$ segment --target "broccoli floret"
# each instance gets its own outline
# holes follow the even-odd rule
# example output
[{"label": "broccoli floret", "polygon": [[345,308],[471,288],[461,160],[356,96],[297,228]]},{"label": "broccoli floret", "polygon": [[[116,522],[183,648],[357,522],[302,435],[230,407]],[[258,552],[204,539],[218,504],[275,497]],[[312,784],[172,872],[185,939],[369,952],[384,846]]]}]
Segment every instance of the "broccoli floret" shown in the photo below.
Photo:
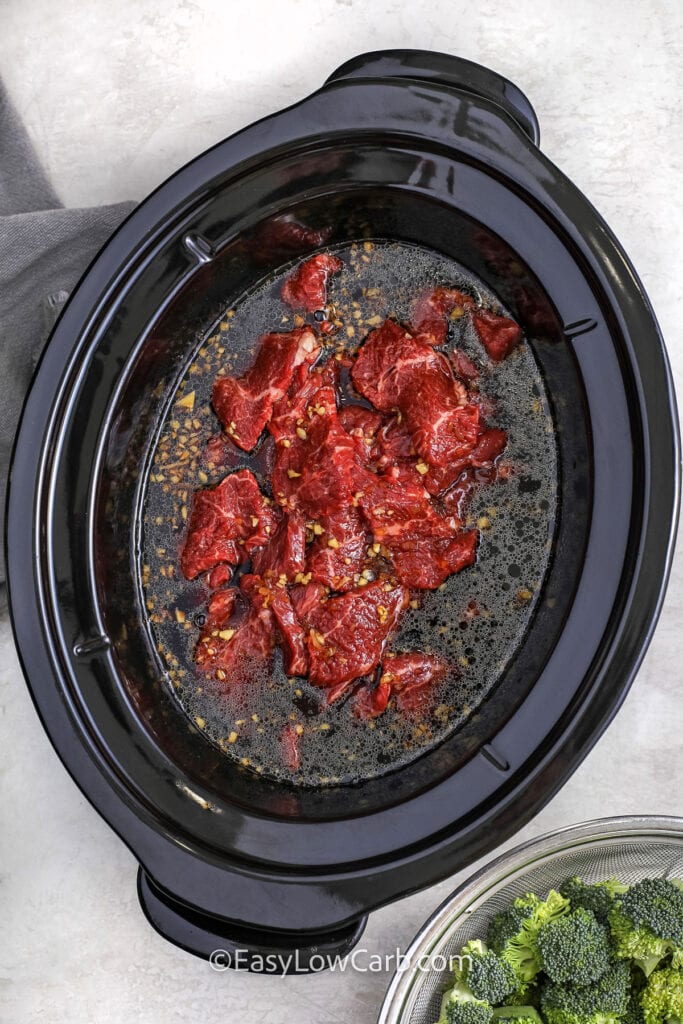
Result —
[{"label": "broccoli floret", "polygon": [[496,916],[489,927],[488,940],[490,947],[506,962],[513,968],[519,984],[525,984],[533,980],[542,968],[537,943],[539,931],[545,924],[566,914],[569,909],[569,902],[556,891],[551,891],[545,901],[532,894],[528,894],[515,900],[508,910]]},{"label": "broccoli floret", "polygon": [[560,893],[570,901],[572,911],[581,908],[592,911],[600,922],[606,925],[608,915],[614,904],[615,898],[626,892],[628,887],[615,879],[611,879],[593,884],[584,882],[581,878],[574,876],[566,881],[559,889]]},{"label": "broccoli floret", "polygon": [[668,954],[673,954],[674,967],[683,964],[683,892],[679,886],[665,879],[645,879],[630,888],[616,903],[608,916],[616,955],[624,959],[632,959],[648,977]]},{"label": "broccoli floret", "polygon": [[492,1009],[488,1004],[477,1002],[451,1002],[446,1006],[444,1020],[446,1024],[491,1024],[492,1018]]},{"label": "broccoli floret", "polygon": [[540,1002],[540,989],[535,981],[521,985],[515,989],[505,1000],[507,1006],[525,1006],[538,1007]]},{"label": "broccoli floret", "polygon": [[461,954],[466,965],[465,980],[475,998],[494,1004],[503,1002],[508,995],[515,989],[517,982],[516,976],[511,966],[479,940],[469,941],[463,948]]},{"label": "broccoli floret", "polygon": [[567,915],[557,918],[545,924],[539,931],[537,945],[543,970],[553,982],[570,983],[581,986],[588,985],[605,974],[613,960],[607,928],[599,922],[591,911],[580,908]]},{"label": "broccoli floret", "polygon": [[616,962],[599,980],[588,986],[571,986],[550,982],[544,986],[541,998],[541,1007],[544,1019],[549,1024],[616,1024],[625,1013],[628,1005],[630,976],[628,964],[621,962]]},{"label": "broccoli floret", "polygon": [[632,990],[628,1002],[626,1012],[621,1021],[621,1024],[644,1024],[643,1012],[641,1002],[641,992]]},{"label": "broccoli floret", "polygon": [[681,1024],[683,1020],[683,971],[675,968],[666,968],[655,972],[650,976],[648,983],[641,996],[642,1013],[645,1024]]},{"label": "broccoli floret", "polygon": [[476,999],[466,983],[462,980],[456,978],[455,984],[444,993],[441,1006],[441,1012],[438,1024],[491,1024],[493,1013],[492,1008],[488,1002]]},{"label": "broccoli floret", "polygon": [[493,1013],[493,1024],[543,1024],[542,1019],[536,1008],[528,1005],[506,1005],[494,1008]]}]

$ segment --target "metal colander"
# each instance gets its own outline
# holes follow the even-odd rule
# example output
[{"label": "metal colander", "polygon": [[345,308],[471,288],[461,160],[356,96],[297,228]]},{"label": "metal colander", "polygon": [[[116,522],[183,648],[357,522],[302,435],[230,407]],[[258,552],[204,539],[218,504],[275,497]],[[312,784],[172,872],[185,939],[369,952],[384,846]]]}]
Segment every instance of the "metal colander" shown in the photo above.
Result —
[{"label": "metal colander", "polygon": [[420,931],[406,952],[403,967],[393,976],[377,1024],[433,1024],[438,1018],[442,994],[450,979],[449,958],[458,954],[469,939],[485,937],[490,920],[515,898],[531,891],[543,897],[571,876],[578,875],[588,882],[596,882],[614,876],[627,883],[634,883],[645,877],[683,877],[683,818],[630,816],[596,820],[556,831],[514,848],[477,873],[447,899]]}]

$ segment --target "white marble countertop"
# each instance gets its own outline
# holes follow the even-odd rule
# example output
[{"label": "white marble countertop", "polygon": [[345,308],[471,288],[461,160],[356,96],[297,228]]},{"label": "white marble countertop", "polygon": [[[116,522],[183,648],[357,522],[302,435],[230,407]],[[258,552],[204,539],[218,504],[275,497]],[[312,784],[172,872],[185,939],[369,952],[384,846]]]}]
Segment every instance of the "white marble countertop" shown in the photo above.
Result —
[{"label": "white marble countertop", "polygon": [[[0,70],[65,204],[79,206],[141,197],[181,163],[240,127],[312,91],[343,60],[366,49],[409,46],[450,51],[500,70],[524,89],[539,115],[543,150],[574,180],[606,218],[635,263],[662,323],[679,389],[683,393],[683,339],[680,326],[683,268],[681,189],[683,170],[683,7],[678,0],[515,0],[489,0],[479,5],[461,0],[262,0],[247,4],[221,0],[60,0],[1,0]],[[373,1023],[389,978],[381,973],[281,979],[212,972],[206,964],[167,944],[151,930],[138,910],[133,857],[84,800],[64,771],[41,729],[23,683],[6,620],[0,622],[0,805],[2,924],[0,931],[0,1017],[17,1024],[50,1020],[51,1024],[189,1023],[224,1016],[241,1024]],[[683,561],[678,557],[657,633],[631,693],[611,728],[562,791],[520,834],[520,839],[584,819],[619,813],[683,813],[680,684],[683,655]],[[362,943],[369,952],[385,953],[406,942],[459,879],[455,878],[373,914]]]}]

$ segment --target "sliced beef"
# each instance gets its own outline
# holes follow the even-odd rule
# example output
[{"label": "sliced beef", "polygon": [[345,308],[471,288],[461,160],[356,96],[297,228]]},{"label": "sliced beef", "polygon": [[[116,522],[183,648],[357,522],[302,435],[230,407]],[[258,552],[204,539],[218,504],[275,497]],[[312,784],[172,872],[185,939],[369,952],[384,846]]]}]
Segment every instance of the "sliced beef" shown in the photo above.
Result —
[{"label": "sliced beef", "polygon": [[317,686],[332,687],[356,679],[370,672],[379,664],[387,637],[395,627],[402,611],[407,606],[409,594],[408,589],[379,580],[364,587],[359,587],[342,595],[332,597],[313,608],[307,616],[308,628],[307,643],[310,661],[309,680]]},{"label": "sliced beef", "polygon": [[284,513],[277,527],[264,547],[255,552],[252,561],[252,569],[255,574],[287,583],[292,583],[296,575],[304,571],[305,561],[306,528],[304,518],[299,512]]},{"label": "sliced beef", "polygon": [[350,405],[340,408],[338,415],[339,421],[344,430],[353,438],[359,464],[368,469],[375,461],[379,453],[377,446],[377,439],[383,426],[385,419],[380,413],[360,405]]},{"label": "sliced beef", "polygon": [[314,333],[310,328],[304,327],[285,333],[266,334],[262,339],[254,362],[249,370],[239,378],[228,376],[218,378],[214,385],[212,399],[214,408],[225,430],[235,443],[247,452],[253,449],[271,416],[274,404],[286,394],[297,366],[313,362],[319,353],[319,345]]},{"label": "sliced beef", "polygon": [[[262,599],[266,607],[270,608],[276,621],[278,634],[285,656],[284,667],[287,674],[293,676],[305,676],[308,671],[308,657],[306,648],[304,631],[294,610],[290,596],[286,588],[276,583],[266,584],[264,580],[259,589],[259,595]],[[268,592],[264,594],[264,586]]]},{"label": "sliced beef", "polygon": [[351,371],[351,378],[356,389],[378,409],[384,412],[391,412],[398,408],[402,393],[412,388],[415,370],[439,365],[446,358],[435,352],[429,345],[392,319],[387,319],[377,328],[370,332],[360,350]]},{"label": "sliced beef", "polygon": [[394,699],[399,710],[405,714],[414,715],[427,713],[433,703],[434,689],[447,675],[449,666],[444,660],[434,655],[412,652],[399,655],[389,655],[384,663],[384,670],[376,685],[367,685],[361,688],[356,695],[353,704],[353,711],[356,716],[362,718],[375,718],[382,714],[386,709],[390,700]]},{"label": "sliced beef", "polygon": [[467,466],[459,475],[452,486],[440,494],[440,502],[450,513],[462,518],[465,506],[467,502],[476,489],[491,484],[497,479],[499,472],[498,460],[507,446],[507,433],[499,428],[492,428],[484,431],[467,459]]},{"label": "sliced beef", "polygon": [[248,469],[242,469],[225,477],[216,487],[195,492],[187,535],[181,557],[181,568],[186,578],[191,579],[223,562],[234,566],[245,560],[259,547],[265,544],[276,527],[276,520],[272,510],[260,491],[256,479]]},{"label": "sliced beef", "polygon": [[286,394],[274,405],[273,412],[268,428],[277,442],[290,441],[297,436],[297,428],[305,428],[306,422],[312,419],[314,415],[333,414],[336,410],[336,394],[335,390],[338,380],[337,362],[329,360],[322,365],[311,368],[306,364],[301,364],[296,371]]},{"label": "sliced beef", "polygon": [[428,535],[449,538],[457,526],[454,521],[441,517],[430,502],[429,496],[421,482],[403,482],[399,485],[390,473],[367,481],[364,490],[358,499],[361,510],[372,531],[375,541],[386,546],[401,539],[406,533],[425,531]]},{"label": "sliced beef", "polygon": [[311,617],[319,606],[327,598],[327,589],[323,584],[310,582],[309,583],[293,587],[290,591],[290,597],[296,616],[306,629],[310,626]]},{"label": "sliced beef", "polygon": [[260,224],[249,241],[248,248],[251,254],[261,262],[272,261],[273,255],[291,256],[311,250],[325,244],[331,232],[329,227],[313,228],[301,222],[292,214],[276,215]]},{"label": "sliced beef", "polygon": [[294,723],[287,723],[280,732],[280,746],[282,761],[289,770],[293,772],[299,769],[301,762],[301,745],[302,729]]},{"label": "sliced beef", "polygon": [[344,430],[338,420],[333,389],[324,386],[312,396],[306,414],[292,436],[279,442],[272,482],[275,499],[287,509],[299,509],[306,515],[313,518],[339,511],[350,504],[357,482],[358,465],[354,440]]},{"label": "sliced beef", "polygon": [[364,406],[352,404],[343,407],[339,412],[339,420],[343,428],[351,435],[372,441],[384,423],[383,417],[378,413]]},{"label": "sliced beef", "polygon": [[319,253],[300,263],[283,284],[281,294],[282,301],[295,310],[310,312],[323,309],[327,303],[327,284],[330,276],[343,268],[343,262],[331,254]]},{"label": "sliced beef", "polygon": [[522,340],[522,332],[520,326],[512,319],[496,314],[489,310],[483,309],[475,311],[472,315],[472,321],[479,339],[483,345],[490,359],[495,362],[503,361]]},{"label": "sliced beef", "polygon": [[417,368],[413,376],[412,389],[401,396],[400,407],[416,451],[430,467],[442,468],[466,454],[476,441],[479,431],[479,411],[476,406],[468,405],[466,391],[461,382],[454,380],[448,361],[441,355],[439,361]]},{"label": "sliced beef", "polygon": [[416,332],[424,334],[430,338],[432,344],[436,346],[444,345],[447,337],[448,319],[451,317],[455,319],[464,315],[474,304],[472,297],[466,295],[457,289],[444,287],[438,287],[421,294],[414,304],[411,315],[411,323]]},{"label": "sliced beef", "polygon": [[207,578],[208,586],[213,590],[223,587],[232,580],[233,569],[230,565],[223,563],[211,570]]},{"label": "sliced beef", "polygon": [[478,380],[480,376],[480,370],[476,363],[460,349],[453,349],[449,354],[449,358],[455,372],[456,376],[466,383],[470,384]]},{"label": "sliced beef", "polygon": [[435,589],[450,576],[473,562],[476,555],[477,531],[461,532],[458,518],[451,516],[441,516],[430,502],[424,487],[402,480],[399,487],[387,477],[379,479],[373,490],[367,489],[360,500],[362,511],[371,528],[375,541],[381,545],[382,554],[389,558],[394,568],[397,579],[406,586],[417,589]]},{"label": "sliced beef", "polygon": [[505,431],[499,428],[489,428],[481,433],[475,446],[469,454],[469,464],[474,467],[481,467],[489,465],[501,456],[507,445],[507,435]]},{"label": "sliced beef", "polygon": [[360,351],[352,372],[352,378],[358,390],[367,398],[384,411],[398,410],[403,431],[402,442],[409,434],[412,447],[422,462],[421,471],[432,476],[424,482],[432,494],[437,494],[455,480],[464,467],[460,462],[476,443],[480,430],[478,407],[467,403],[466,387],[454,377],[452,366],[445,356],[389,319],[369,335]]},{"label": "sliced beef", "polygon": [[432,704],[434,688],[447,677],[449,667],[447,662],[438,656],[416,652],[411,652],[387,658],[384,664],[384,671],[380,682],[390,686],[392,695],[396,695],[396,704],[402,712],[410,714],[420,714],[426,712]]},{"label": "sliced beef", "polygon": [[416,461],[417,455],[414,445],[412,434],[406,425],[405,418],[390,417],[378,433],[376,442],[380,469],[393,465],[402,460],[409,460]]},{"label": "sliced beef", "polygon": [[436,589],[452,575],[461,571],[475,562],[478,537],[478,530],[467,531],[455,530],[450,538],[428,536],[421,531],[407,532],[399,539],[394,540],[388,546],[397,579],[406,586],[418,589]]},{"label": "sliced beef", "polygon": [[200,669],[226,686],[247,683],[261,673],[270,662],[275,646],[275,620],[273,614],[257,591],[261,581],[256,577],[245,575],[240,579],[240,595],[248,605],[245,614],[217,625],[210,612],[196,648],[195,660]]},{"label": "sliced beef", "polygon": [[382,679],[376,685],[368,684],[360,688],[353,701],[353,712],[356,717],[364,719],[375,718],[383,714],[387,707],[391,694],[391,684]]},{"label": "sliced beef", "polygon": [[236,588],[224,588],[213,593],[209,600],[206,618],[204,625],[205,629],[209,631],[222,628],[230,619],[235,611],[239,593]]},{"label": "sliced beef", "polygon": [[321,517],[314,525],[315,539],[309,550],[306,562],[306,570],[313,582],[321,583],[337,591],[347,591],[355,585],[354,579],[363,569],[367,559],[368,546],[371,540],[365,521],[359,510],[351,505],[335,513]]},{"label": "sliced beef", "polygon": [[473,404],[457,408],[442,410],[442,415],[431,418],[423,415],[422,410],[416,409],[411,419],[414,442],[428,471],[424,476],[424,485],[431,494],[438,495],[450,486],[467,466],[483,429],[479,407]]}]

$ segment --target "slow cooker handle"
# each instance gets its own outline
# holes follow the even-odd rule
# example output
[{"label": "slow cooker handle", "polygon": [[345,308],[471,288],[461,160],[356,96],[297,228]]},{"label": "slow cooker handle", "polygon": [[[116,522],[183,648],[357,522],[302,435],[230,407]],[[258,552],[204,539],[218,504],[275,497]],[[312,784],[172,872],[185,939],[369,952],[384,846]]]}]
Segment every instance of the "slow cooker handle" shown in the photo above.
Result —
[{"label": "slow cooker handle", "polygon": [[318,972],[327,967],[338,958],[343,959],[353,948],[361,937],[367,922],[367,914],[331,932],[288,932],[266,929],[225,920],[179,902],[140,868],[138,872],[138,897],[147,920],[161,936],[184,950],[209,961],[216,972],[231,968],[267,974],[300,974]]},{"label": "slow cooker handle", "polygon": [[535,145],[540,145],[540,131],[537,116],[527,97],[516,85],[498,73],[468,60],[448,54],[424,50],[398,49],[374,51],[362,54],[345,62],[328,77],[325,84],[344,79],[410,78],[434,81],[486,99],[498,105],[524,132]]}]

